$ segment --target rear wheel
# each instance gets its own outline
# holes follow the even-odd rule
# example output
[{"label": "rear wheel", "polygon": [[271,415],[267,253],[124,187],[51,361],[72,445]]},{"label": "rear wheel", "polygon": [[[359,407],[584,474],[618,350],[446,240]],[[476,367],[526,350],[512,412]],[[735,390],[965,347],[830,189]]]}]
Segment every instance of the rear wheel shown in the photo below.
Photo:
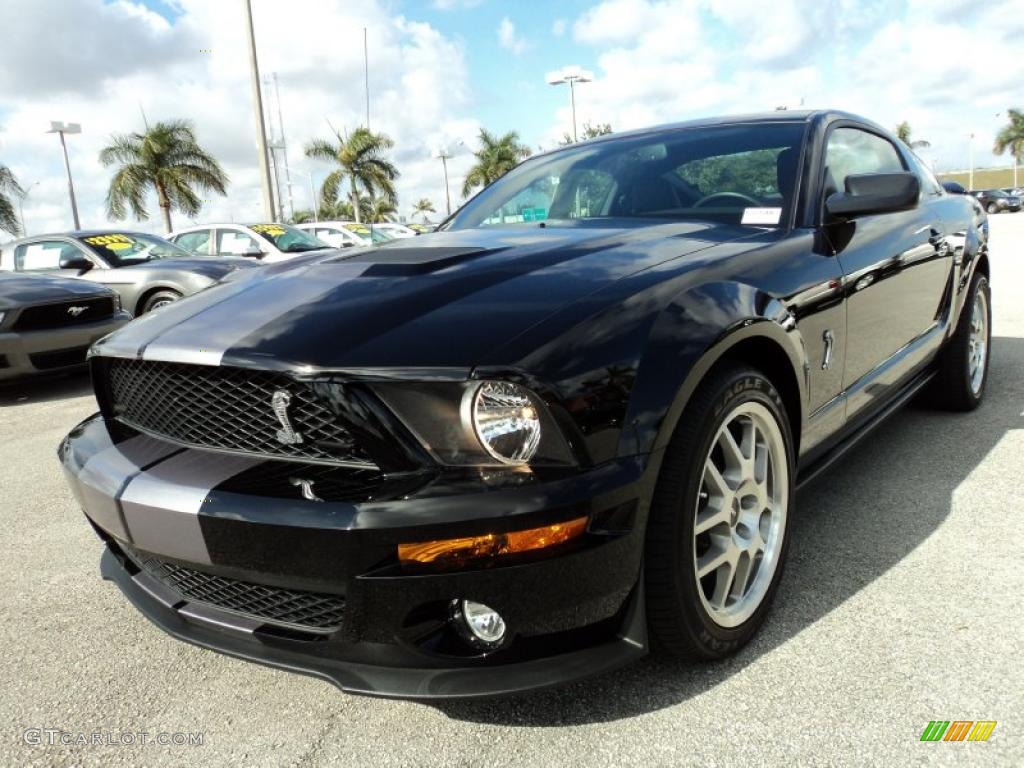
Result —
[{"label": "rear wheel", "polygon": [[986,209],[989,214],[996,214],[999,210],[997,205],[993,203],[989,203]]},{"label": "rear wheel", "polygon": [[956,331],[941,353],[938,371],[930,387],[929,400],[932,405],[950,410],[967,411],[972,410],[980,404],[986,386],[991,344],[991,295],[988,280],[982,273],[976,273],[972,281]]},{"label": "rear wheel", "polygon": [[143,305],[140,314],[144,314],[174,302],[181,298],[181,294],[175,291],[169,290],[164,290],[156,292],[147,298]]},{"label": "rear wheel", "polygon": [[654,497],[647,531],[645,567],[649,628],[655,645],[677,655],[711,660],[733,653],[745,644],[763,623],[779,581],[788,546],[787,529],[792,510],[794,465],[791,431],[781,398],[771,382],[760,371],[732,364],[711,375],[698,390],[684,414],[667,450]]}]

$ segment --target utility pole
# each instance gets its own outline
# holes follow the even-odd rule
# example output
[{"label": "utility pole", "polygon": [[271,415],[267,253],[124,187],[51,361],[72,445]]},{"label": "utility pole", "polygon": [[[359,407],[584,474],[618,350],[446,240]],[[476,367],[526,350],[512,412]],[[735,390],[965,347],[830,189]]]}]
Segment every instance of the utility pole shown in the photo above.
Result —
[{"label": "utility pole", "polygon": [[81,133],[81,125],[77,123],[66,123],[55,121],[51,121],[51,128],[47,133],[57,133],[60,137],[68,184],[69,195],[74,227],[75,231],[81,229],[69,160],[65,139],[65,134],[76,134]]},{"label": "utility pole", "polygon": [[577,83],[587,83],[592,81],[593,76],[590,72],[584,71],[573,71],[563,70],[560,72],[549,73],[547,82],[551,85],[557,85],[568,84],[570,89],[571,111],[572,115],[573,141],[578,141],[574,85]]},{"label": "utility pole", "polygon": [[251,6],[251,0],[243,0],[247,26],[251,79],[254,103],[254,114],[256,121],[262,196],[264,214],[269,221],[274,221],[274,205],[270,174],[266,132],[264,120],[261,90]]},{"label": "utility pole", "polygon": [[[294,203],[292,191],[292,187],[285,134],[283,123],[283,116],[279,92],[277,72],[274,72],[273,78],[278,117],[278,126],[281,150],[284,160],[285,174],[289,208],[292,217],[294,218]],[[279,204],[283,210],[283,202]]]}]

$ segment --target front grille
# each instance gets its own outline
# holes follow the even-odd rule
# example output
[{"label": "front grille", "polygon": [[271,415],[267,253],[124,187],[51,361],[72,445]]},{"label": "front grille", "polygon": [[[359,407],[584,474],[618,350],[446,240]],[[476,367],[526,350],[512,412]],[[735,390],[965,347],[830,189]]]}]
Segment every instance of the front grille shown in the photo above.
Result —
[{"label": "front grille", "polygon": [[28,307],[21,311],[13,327],[19,331],[30,331],[86,324],[110,317],[114,314],[115,303],[113,297],[99,297],[89,299]]},{"label": "front grille", "polygon": [[222,609],[271,623],[324,633],[336,631],[342,625],[345,603],[344,597],[338,595],[281,588],[247,582],[195,570],[162,560],[154,556],[130,550],[129,554],[139,567],[188,601],[203,603]]},{"label": "front grille", "polygon": [[[112,359],[107,362],[110,404],[114,415],[125,424],[191,446],[318,462],[374,466],[368,456],[360,449],[332,411],[314,392],[311,386],[283,374],[265,371],[139,360]],[[275,392],[289,392],[288,418],[295,431],[303,437],[299,444],[282,443],[277,436],[282,427],[272,404]]]},{"label": "front grille", "polygon": [[38,370],[48,370],[85,364],[88,346],[31,354],[30,359],[32,366]]}]

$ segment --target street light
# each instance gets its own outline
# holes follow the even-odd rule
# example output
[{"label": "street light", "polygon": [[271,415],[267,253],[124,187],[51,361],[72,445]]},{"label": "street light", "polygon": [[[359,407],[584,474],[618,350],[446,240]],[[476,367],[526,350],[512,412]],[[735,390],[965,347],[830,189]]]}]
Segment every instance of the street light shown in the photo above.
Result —
[{"label": "street light", "polygon": [[76,134],[81,133],[81,125],[77,123],[66,123],[55,121],[51,121],[51,129],[46,133],[57,133],[60,138],[67,175],[70,200],[73,218],[74,229],[77,230],[81,229],[79,218],[73,184],[65,138],[65,134]]},{"label": "street light", "polygon": [[[434,156],[441,159],[443,168],[445,191],[447,216],[451,217],[451,208],[449,182],[447,168],[447,160],[452,158],[453,156],[447,147],[440,147]],[[457,146],[465,145],[463,140],[458,140]]]},{"label": "street light", "polygon": [[18,199],[19,207],[19,216],[21,223],[22,233],[23,237],[28,235],[23,209],[23,202],[28,196],[32,188],[40,183],[38,180],[25,187]]},{"label": "street light", "polygon": [[573,135],[573,142],[578,141],[574,87],[575,83],[585,83],[592,82],[593,76],[590,72],[583,70],[577,70],[566,68],[561,71],[549,73],[547,79],[549,84],[555,86],[565,84],[569,85],[572,115]]}]

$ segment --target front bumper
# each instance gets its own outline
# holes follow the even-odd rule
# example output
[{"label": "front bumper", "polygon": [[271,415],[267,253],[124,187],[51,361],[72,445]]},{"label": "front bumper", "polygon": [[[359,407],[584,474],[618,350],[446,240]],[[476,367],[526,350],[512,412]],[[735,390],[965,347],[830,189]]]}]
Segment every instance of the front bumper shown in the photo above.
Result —
[{"label": "front bumper", "polygon": [[[323,678],[350,692],[406,698],[458,698],[509,694],[558,684],[618,667],[646,654],[645,621],[639,576],[646,498],[645,461],[635,456],[582,473],[553,479],[435,478],[396,497],[372,501],[318,501],[281,498],[244,493],[238,477],[267,474],[282,463],[183,449],[143,435],[125,436],[97,415],[76,427],[60,447],[60,457],[76,498],[107,545],[101,569],[151,621],[178,638],[231,655]],[[344,605],[341,626],[318,632],[270,621],[183,593],[142,566],[139,553],[196,573],[252,585],[335,596]],[[396,560],[397,543],[517,530],[583,516],[591,518],[587,535],[568,545],[527,558],[450,571],[410,571]],[[491,655],[460,646],[447,619],[450,601],[462,598],[483,602],[501,612],[514,639]]]},{"label": "front bumper", "polygon": [[94,342],[128,323],[133,318],[127,311],[121,310],[110,317],[96,322],[74,326],[32,331],[0,331],[0,382],[28,376],[57,373],[82,367],[86,362],[86,353]]}]

